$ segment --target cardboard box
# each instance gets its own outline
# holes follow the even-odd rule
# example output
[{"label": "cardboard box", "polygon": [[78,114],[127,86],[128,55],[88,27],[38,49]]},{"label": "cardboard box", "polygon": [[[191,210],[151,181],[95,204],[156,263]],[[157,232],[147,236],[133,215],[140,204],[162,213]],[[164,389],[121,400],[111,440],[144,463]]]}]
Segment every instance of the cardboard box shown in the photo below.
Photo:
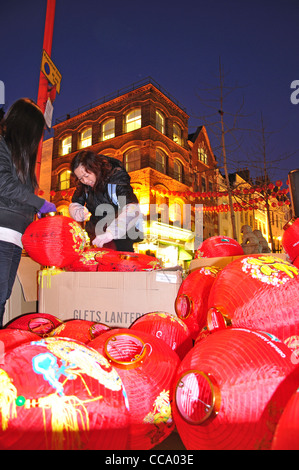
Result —
[{"label": "cardboard box", "polygon": [[68,272],[45,270],[39,272],[39,300],[38,309],[40,313],[46,313],[54,315],[62,320],[77,319],[89,320],[106,324],[112,327],[123,327],[128,328],[138,317],[150,312],[161,311],[176,315],[174,305],[177,294],[182,281],[182,271],[168,271],[160,270],[145,272]]},{"label": "cardboard box", "polygon": [[[250,255],[243,255],[241,256],[218,257],[212,258],[204,258],[204,257],[192,260],[189,266],[189,272],[202,268],[202,267],[213,266],[217,267],[221,269],[231,262],[237,259],[241,258],[245,256],[252,256]],[[269,255],[274,257],[279,258],[285,261],[289,261],[288,256],[283,253],[261,253],[260,256],[265,256]]]},{"label": "cardboard box", "polygon": [[40,265],[27,256],[22,256],[13,288],[12,293],[8,301],[7,301],[3,320],[3,324],[5,325],[18,316],[28,313],[33,313],[37,312],[38,288],[38,273],[40,269]]}]

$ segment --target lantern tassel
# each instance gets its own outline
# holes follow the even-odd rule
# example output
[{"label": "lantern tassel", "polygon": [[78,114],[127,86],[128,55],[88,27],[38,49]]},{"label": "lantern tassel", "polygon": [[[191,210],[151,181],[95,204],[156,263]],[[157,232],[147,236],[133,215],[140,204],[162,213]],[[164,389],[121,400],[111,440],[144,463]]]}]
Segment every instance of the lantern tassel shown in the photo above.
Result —
[{"label": "lantern tassel", "polygon": [[[81,447],[81,443],[79,433],[80,429],[79,424],[80,421],[83,431],[89,431],[89,419],[87,410],[82,401],[75,396],[66,396],[62,397],[54,394],[38,399],[38,406],[43,409],[44,428],[46,429],[46,420],[45,409],[51,409],[51,429],[52,439],[51,448],[55,450],[63,450],[65,445],[67,449],[77,449]],[[28,408],[31,406],[30,401],[32,400],[27,400],[26,407]]]},{"label": "lantern tassel", "polygon": [[12,383],[10,378],[6,372],[2,369],[0,369],[0,411],[2,419],[2,429],[4,432],[7,428],[9,419],[17,417],[16,407],[16,403],[17,393],[16,387]]}]

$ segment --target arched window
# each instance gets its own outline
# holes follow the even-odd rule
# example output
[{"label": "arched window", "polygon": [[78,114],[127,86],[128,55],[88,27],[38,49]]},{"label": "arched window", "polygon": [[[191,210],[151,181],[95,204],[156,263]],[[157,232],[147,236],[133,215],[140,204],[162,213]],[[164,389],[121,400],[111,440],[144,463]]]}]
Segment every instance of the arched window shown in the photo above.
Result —
[{"label": "arched window", "polygon": [[103,122],[102,127],[101,137],[101,141],[104,141],[115,137],[115,119],[113,118],[111,119],[107,119],[107,120]]},{"label": "arched window", "polygon": [[141,165],[140,157],[140,153],[139,149],[130,149],[124,156],[124,163],[126,171],[129,172],[137,170],[139,170]]},{"label": "arched window", "polygon": [[59,190],[65,190],[70,188],[70,181],[71,171],[69,170],[65,170],[60,173],[59,174]]},{"label": "arched window", "polygon": [[125,133],[130,132],[136,129],[141,128],[141,108],[136,108],[128,112],[125,116]]},{"label": "arched window", "polygon": [[164,115],[160,111],[156,110],[156,129],[162,133],[163,134],[165,134],[165,119]]},{"label": "arched window", "polygon": [[61,147],[61,153],[62,155],[66,155],[70,153],[71,153],[72,149],[72,136],[67,136],[62,140]]},{"label": "arched window", "polygon": [[92,145],[92,128],[91,127],[84,129],[80,134],[80,148],[85,148]]},{"label": "arched window", "polygon": [[173,123],[173,141],[180,145],[182,144],[182,131],[179,125],[175,123]]},{"label": "arched window", "polygon": [[183,178],[183,166],[181,162],[179,160],[175,159],[174,162],[174,178],[179,181],[182,182]]},{"label": "arched window", "polygon": [[165,153],[160,149],[156,149],[156,170],[162,173],[166,174],[166,166],[167,158]]}]

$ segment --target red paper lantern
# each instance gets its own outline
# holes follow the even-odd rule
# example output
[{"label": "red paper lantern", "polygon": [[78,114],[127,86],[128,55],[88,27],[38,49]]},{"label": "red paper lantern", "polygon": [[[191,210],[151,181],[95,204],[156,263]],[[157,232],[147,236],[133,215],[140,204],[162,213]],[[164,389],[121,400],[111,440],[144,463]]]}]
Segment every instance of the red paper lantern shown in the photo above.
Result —
[{"label": "red paper lantern", "polygon": [[0,367],[4,360],[4,355],[8,350],[16,347],[24,343],[40,340],[39,336],[29,331],[5,328],[0,330]]},{"label": "red paper lantern", "polygon": [[98,263],[98,271],[121,271],[125,272],[130,271],[150,271],[162,268],[158,259],[154,257],[139,253],[128,252],[124,252],[111,250],[107,250],[103,249],[102,252],[96,254],[95,258]]},{"label": "red paper lantern", "polygon": [[299,268],[299,255],[293,262],[294,266],[297,266],[295,267]]},{"label": "red paper lantern", "polygon": [[217,257],[234,256],[245,255],[242,247],[237,241],[233,239],[228,237],[219,236],[215,236],[204,240],[197,250],[195,254],[195,258],[206,257],[210,258],[213,257]]},{"label": "red paper lantern", "polygon": [[85,233],[79,224],[69,217],[58,215],[41,218],[31,223],[27,228],[22,238],[24,248],[30,257],[35,261],[43,266],[54,266],[58,268],[63,268],[78,259],[84,249],[86,241]]},{"label": "red paper lantern", "polygon": [[103,356],[93,349],[72,340],[57,338],[45,338],[35,342],[27,343],[10,350],[6,355],[4,364],[0,367],[0,450],[71,450],[75,449],[98,450],[125,449],[127,441],[128,411],[124,387],[119,375]]},{"label": "red paper lantern", "polygon": [[62,324],[62,321],[50,314],[40,313],[28,313],[30,314],[25,314],[15,319],[9,323],[5,328],[14,329],[26,330],[42,337],[48,334],[57,327]]},{"label": "red paper lantern", "polygon": [[234,327],[251,328],[265,331],[272,334],[285,342],[291,337],[299,335],[299,270],[293,265],[273,255],[256,255],[244,256],[226,265],[218,275],[211,289],[208,304],[209,309],[208,316],[208,324],[210,324],[211,314],[215,315],[215,309],[219,311],[219,316],[223,315],[227,326],[230,322]]},{"label": "red paper lantern", "polygon": [[292,219],[284,226],[284,230],[282,238],[282,245],[285,251],[288,255],[291,261],[295,260],[299,255],[299,218],[295,218],[297,219]]},{"label": "red paper lantern", "polygon": [[65,267],[65,271],[80,272],[88,271],[95,272],[98,270],[98,262],[95,257],[99,253],[101,254],[104,250],[100,248],[94,247],[86,247],[80,255],[79,258],[75,259],[70,265]]},{"label": "red paper lantern", "polygon": [[193,346],[192,337],[188,328],[182,320],[175,316],[166,312],[150,312],[136,319],[130,327],[131,330],[145,332],[155,336],[162,341],[166,342],[171,349],[177,353],[181,360]]},{"label": "red paper lantern", "polygon": [[105,331],[110,330],[108,326],[103,324],[85,320],[76,319],[74,320],[69,320],[65,322],[52,331],[49,336],[54,337],[61,337],[74,339],[77,341],[87,344],[98,336]]},{"label": "red paper lantern", "polygon": [[206,324],[208,307],[208,299],[211,288],[219,271],[219,269],[215,267],[203,267],[188,274],[181,284],[175,302],[175,309],[178,316],[187,326],[194,340],[198,334]]},{"label": "red paper lantern", "polygon": [[294,369],[291,359],[292,352],[282,343],[266,334],[251,330],[233,328],[216,332],[197,342],[181,363],[176,374],[173,410],[176,427],[187,450],[245,450],[270,449],[275,429],[286,400],[286,390],[281,394],[276,394],[274,403],[272,398],[278,387]]},{"label": "red paper lantern", "polygon": [[172,385],[179,361],[178,355],[164,342],[154,336],[141,331],[134,331],[130,329],[114,329],[101,335],[88,344],[104,355],[118,372],[126,389],[130,412],[130,420],[127,450],[147,450],[152,448],[170,435],[174,428],[171,410]]},{"label": "red paper lantern", "polygon": [[[284,407],[282,414],[276,427],[274,436],[273,438],[271,450],[299,450],[299,392],[298,388],[299,382],[299,369],[297,365],[295,371],[287,377],[287,378],[281,386],[289,390],[293,383],[293,392]],[[298,355],[295,362],[298,364]]]}]

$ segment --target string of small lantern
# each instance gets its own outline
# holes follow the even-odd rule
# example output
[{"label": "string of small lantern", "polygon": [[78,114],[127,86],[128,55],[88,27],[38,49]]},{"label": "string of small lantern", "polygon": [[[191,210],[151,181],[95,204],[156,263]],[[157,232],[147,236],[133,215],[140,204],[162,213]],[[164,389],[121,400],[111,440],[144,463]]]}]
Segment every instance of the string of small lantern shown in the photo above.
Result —
[{"label": "string of small lantern", "polygon": [[[246,197],[251,194],[258,193],[262,195],[257,197],[253,197],[246,202],[245,201],[233,203],[233,209],[236,211],[247,211],[260,209],[258,204],[265,203],[264,195],[266,192],[268,201],[272,198],[272,200],[269,204],[271,208],[281,207],[285,205],[290,206],[290,201],[286,196],[289,191],[289,188],[280,189],[283,184],[282,181],[276,181],[276,184],[271,183],[262,186],[232,190],[232,195],[240,198],[244,196]],[[228,197],[228,191],[197,192],[187,191],[175,191],[151,189],[152,195],[157,195],[161,197],[168,197],[172,196],[205,200],[214,201],[214,198]],[[230,212],[230,206],[226,203],[215,205],[203,205],[203,211],[208,212]],[[68,198],[72,196],[74,192],[74,188],[70,190],[51,191],[49,196],[53,197],[58,193],[64,198]],[[40,190],[37,195],[43,196],[44,191]],[[276,199],[281,197],[281,200]]]}]

